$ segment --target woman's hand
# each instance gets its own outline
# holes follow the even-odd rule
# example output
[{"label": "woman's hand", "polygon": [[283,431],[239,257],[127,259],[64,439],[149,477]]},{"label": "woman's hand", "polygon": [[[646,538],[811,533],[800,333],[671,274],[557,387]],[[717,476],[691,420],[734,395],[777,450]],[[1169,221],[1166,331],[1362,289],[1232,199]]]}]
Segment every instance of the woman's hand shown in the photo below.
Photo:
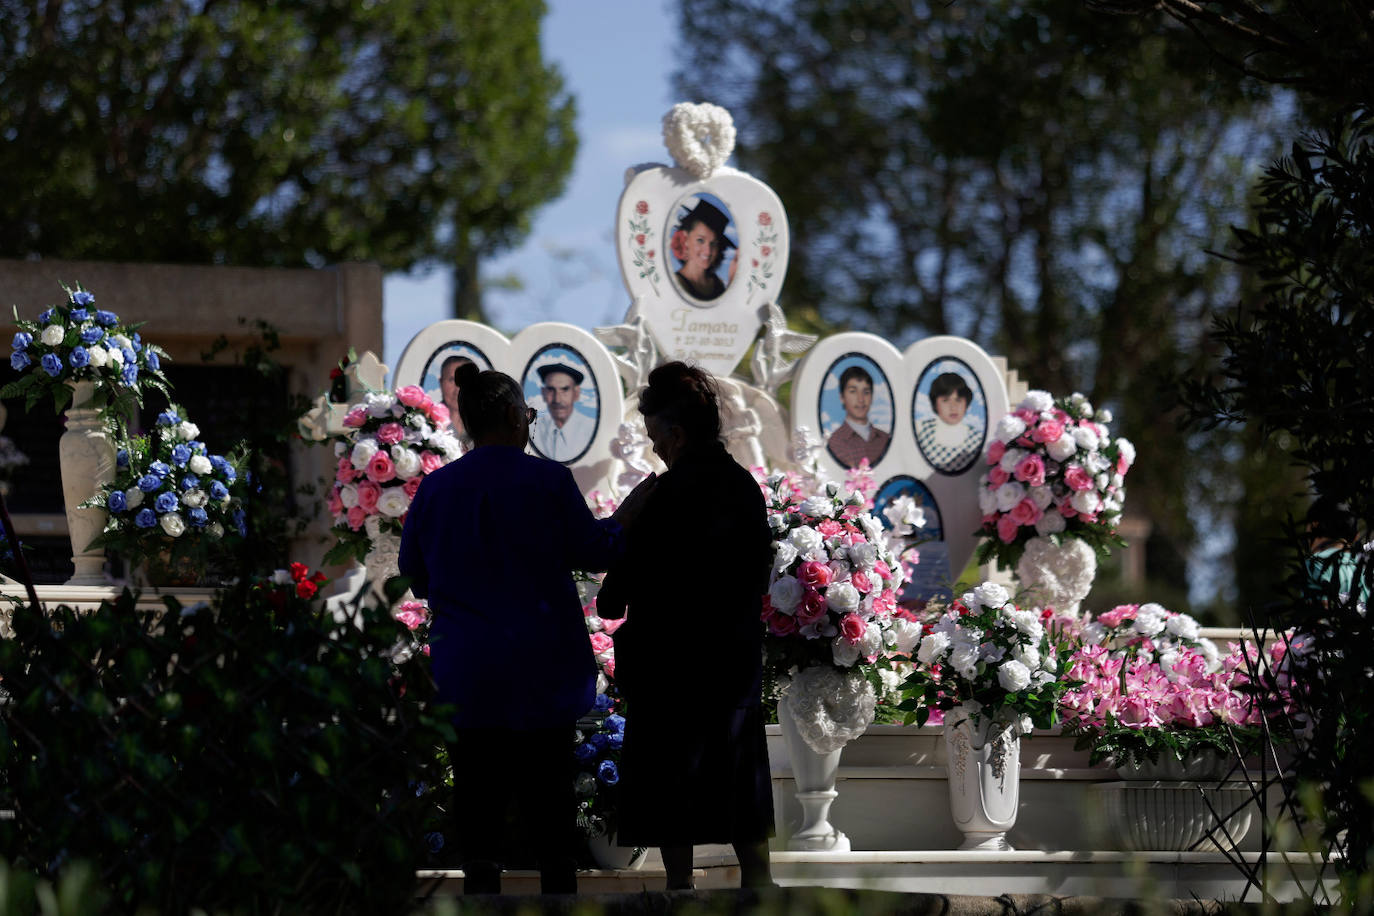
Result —
[{"label": "woman's hand", "polygon": [[611,517],[628,530],[634,525],[644,505],[657,483],[657,477],[656,473],[650,473],[644,480],[640,482],[621,503]]}]

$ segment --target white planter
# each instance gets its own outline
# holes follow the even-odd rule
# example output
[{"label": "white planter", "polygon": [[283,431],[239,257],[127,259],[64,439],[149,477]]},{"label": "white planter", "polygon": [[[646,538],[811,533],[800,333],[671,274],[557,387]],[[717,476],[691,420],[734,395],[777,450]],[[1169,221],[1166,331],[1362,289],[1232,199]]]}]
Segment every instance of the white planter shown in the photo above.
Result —
[{"label": "white planter", "polygon": [[803,810],[802,823],[788,840],[789,850],[846,852],[851,849],[847,836],[828,822],[829,809],[838,795],[835,785],[842,748],[823,754],[817,753],[803,738],[796,724],[788,697],[784,696],[779,702],[778,713],[780,728],[786,747],[797,790],[796,797]]},{"label": "white planter", "polygon": [[609,870],[636,870],[642,867],[647,858],[648,848],[640,847],[623,847],[616,845],[616,834],[607,833],[600,836],[589,838],[587,841],[589,852],[599,868]]},{"label": "white planter", "polygon": [[1174,851],[1227,852],[1236,848],[1251,829],[1256,803],[1249,788],[1244,781],[1224,781],[1230,767],[1228,759],[1211,753],[1184,762],[1165,754],[1158,763],[1125,764],[1116,769],[1122,780],[1097,786],[1109,830],[1127,851]]},{"label": "white planter", "polygon": [[81,503],[89,499],[115,476],[115,448],[92,401],[96,385],[88,380],[72,383],[74,400],[66,412],[66,430],[59,439],[59,459],[66,516],[73,553],[74,572],[67,585],[104,585],[104,551],[98,548],[92,549],[88,546],[103,530],[109,513],[103,508],[80,508]]},{"label": "white planter", "polygon": [[944,734],[947,745],[949,794],[952,818],[965,839],[960,849],[971,850],[1003,851],[1012,849],[1005,835],[1015,824],[1019,806],[1020,760],[1019,753],[1020,737],[1005,723],[994,726],[988,717],[980,717],[976,728],[964,710],[957,707],[945,717]]}]

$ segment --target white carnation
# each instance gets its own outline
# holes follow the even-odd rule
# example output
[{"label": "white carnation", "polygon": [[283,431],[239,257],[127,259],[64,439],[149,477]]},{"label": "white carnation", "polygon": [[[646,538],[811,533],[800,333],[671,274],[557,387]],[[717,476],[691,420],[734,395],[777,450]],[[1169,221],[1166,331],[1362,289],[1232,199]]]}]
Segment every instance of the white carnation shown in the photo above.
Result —
[{"label": "white carnation", "polygon": [[1039,413],[1043,411],[1050,410],[1053,406],[1053,398],[1051,394],[1042,390],[1029,390],[1019,406]]},{"label": "white carnation", "polygon": [[872,570],[876,565],[878,558],[878,550],[876,546],[870,543],[854,544],[848,548],[849,559],[855,568],[866,572]]},{"label": "white carnation", "polygon": [[1166,625],[1167,632],[1176,637],[1189,640],[1197,640],[1200,634],[1200,626],[1194,618],[1186,614],[1179,613],[1174,615],[1167,620]]},{"label": "white carnation", "polygon": [[1026,429],[1026,424],[1021,418],[1013,414],[1007,414],[1000,419],[996,425],[994,435],[1000,442],[1007,443],[1013,441],[1023,434]]},{"label": "white carnation", "polygon": [[393,394],[386,392],[368,392],[365,396],[365,406],[370,416],[374,418],[381,418],[389,416],[392,408],[396,403],[396,399]]},{"label": "white carnation", "polygon": [[173,538],[181,536],[185,531],[185,523],[179,513],[173,512],[169,512],[159,517],[159,523],[165,533]]},{"label": "white carnation", "polygon": [[798,510],[801,514],[818,518],[828,518],[833,516],[835,508],[833,500],[814,496],[801,501]]},{"label": "white carnation", "polygon": [[1087,645],[1095,646],[1102,644],[1107,635],[1106,627],[1097,621],[1092,621],[1084,626],[1081,632],[1082,641]]},{"label": "white carnation", "polygon": [[774,571],[780,573],[788,568],[797,558],[798,552],[795,546],[788,540],[774,541]]},{"label": "white carnation", "polygon": [[901,617],[893,617],[889,628],[894,640],[893,649],[897,653],[909,656],[915,649],[922,636],[922,627],[918,624]]},{"label": "white carnation", "polygon": [[993,491],[984,486],[979,488],[978,493],[978,501],[980,514],[984,516],[990,515],[997,511],[997,500]]},{"label": "white carnation", "polygon": [[1047,452],[1053,460],[1062,462],[1073,456],[1078,448],[1072,433],[1065,431],[1060,438],[1046,445]]},{"label": "white carnation", "polygon": [[1062,514],[1056,510],[1045,512],[1035,524],[1035,528],[1040,537],[1061,532],[1065,530],[1067,523]]},{"label": "white carnation", "polygon": [[294,581],[289,571],[284,569],[278,569],[273,572],[270,581],[275,585],[292,585]]},{"label": "white carnation", "polygon": [[979,660],[979,649],[976,643],[970,644],[957,642],[952,646],[949,656],[949,663],[961,677],[968,681],[973,681],[977,676],[977,664]]},{"label": "white carnation", "polygon": [[823,538],[817,530],[807,525],[803,525],[794,529],[789,535],[789,539],[802,557],[809,559],[817,558],[823,550]]},{"label": "white carnation", "polygon": [[107,356],[110,364],[117,367],[122,367],[124,363],[124,358],[123,353],[119,348],[112,347],[107,350]]},{"label": "white carnation", "polygon": [[109,361],[109,352],[102,347],[96,346],[92,346],[88,350],[89,365],[95,368],[103,368]]},{"label": "white carnation", "polygon": [[1080,425],[1073,428],[1072,433],[1075,442],[1078,447],[1088,451],[1092,451],[1098,448],[1099,442],[1099,438],[1094,430],[1085,425]]},{"label": "white carnation", "polygon": [[857,645],[861,655],[866,659],[881,654],[883,647],[883,630],[876,622],[870,621],[867,625],[864,633]]},{"label": "white carnation", "polygon": [[410,504],[410,498],[401,487],[387,487],[382,492],[377,503],[377,510],[383,515],[393,518],[398,518],[406,513]]},{"label": "white carnation", "polygon": [[1199,637],[1197,640],[1197,650],[1206,658],[1208,674],[1215,673],[1221,666],[1221,655],[1215,644],[1210,639]]},{"label": "white carnation", "polygon": [[50,347],[55,347],[62,343],[65,336],[62,326],[55,324],[51,324],[44,328],[40,335],[40,339],[42,343]]},{"label": "white carnation", "polygon": [[1165,630],[1168,611],[1160,605],[1152,602],[1139,605],[1132,625],[1132,629],[1143,636],[1150,637],[1156,636]]},{"label": "white carnation", "polygon": [[1016,481],[1008,481],[996,489],[995,495],[997,507],[999,511],[1007,512],[1017,505],[1026,495],[1026,486]]},{"label": "white carnation", "polygon": [[222,525],[218,522],[211,522],[205,529],[207,535],[212,539],[221,539],[224,535],[225,531]]},{"label": "white carnation", "polygon": [[196,454],[191,457],[188,463],[189,470],[198,475],[206,475],[212,472],[213,466],[208,457],[200,454]]},{"label": "white carnation", "polygon": [[860,652],[860,645],[852,644],[842,636],[836,636],[831,643],[833,661],[836,666],[846,668],[853,666],[857,662]]},{"label": "white carnation", "polygon": [[950,636],[945,632],[936,631],[926,635],[920,640],[917,652],[917,660],[925,664],[932,664],[940,661],[944,654],[949,648],[951,644]]},{"label": "white carnation", "polygon": [[1020,663],[1029,671],[1033,671],[1041,667],[1041,658],[1038,649],[1032,645],[1017,645],[1011,651],[1012,659]]},{"label": "white carnation", "polygon": [[1031,678],[1030,671],[1027,666],[1013,659],[1004,662],[998,667],[997,674],[999,685],[1008,692],[1016,692],[1024,689],[1030,685]]},{"label": "white carnation", "polygon": [[114,334],[112,339],[119,349],[132,349],[132,341],[125,334]]},{"label": "white carnation", "polygon": [[188,421],[182,421],[176,428],[176,433],[178,437],[184,441],[191,441],[197,439],[200,434],[200,429],[195,423]]},{"label": "white carnation", "polygon": [[983,606],[996,609],[1002,609],[1010,599],[1007,589],[998,583],[988,581],[974,588],[973,593],[976,601]]},{"label": "white carnation", "polygon": [[1112,412],[1108,408],[1104,408],[1097,411],[1096,417],[1099,422],[1106,424],[1112,422],[1113,416]]},{"label": "white carnation", "polygon": [[771,585],[769,591],[770,602],[777,611],[788,615],[792,614],[804,595],[804,587],[794,576],[784,575]]},{"label": "white carnation", "polygon": [[1084,514],[1093,514],[1100,508],[1101,500],[1098,494],[1091,490],[1077,491],[1071,498],[1070,502],[1075,511]]},{"label": "white carnation", "polygon": [[1134,464],[1136,456],[1136,450],[1134,445],[1128,440],[1124,438],[1116,438],[1116,444],[1121,455],[1128,467]]}]

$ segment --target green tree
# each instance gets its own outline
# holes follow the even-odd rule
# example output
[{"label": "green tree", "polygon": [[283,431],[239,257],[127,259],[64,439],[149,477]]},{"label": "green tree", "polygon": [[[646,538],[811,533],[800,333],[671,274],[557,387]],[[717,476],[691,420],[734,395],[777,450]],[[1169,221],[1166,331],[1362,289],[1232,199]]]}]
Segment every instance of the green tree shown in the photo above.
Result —
[{"label": "green tree", "polygon": [[575,153],[574,107],[557,70],[543,62],[538,38],[543,0],[442,0],[438,2],[358,3],[318,0],[283,5],[242,0],[167,3],[151,0],[30,3],[0,0],[0,248],[8,255],[286,266],[316,265],[343,260],[374,260],[390,271],[447,264],[455,268],[454,314],[481,318],[480,261],[517,243],[528,231],[531,211],[561,193]]},{"label": "green tree", "polygon": [[1034,386],[1065,394],[1078,389],[1117,413],[1114,430],[1137,442],[1143,456],[1128,480],[1130,508],[1154,521],[1147,574],[1182,597],[1197,507],[1217,504],[1217,494],[1200,484],[1203,469],[1219,461],[1220,442],[1176,429],[1173,393],[1163,382],[1197,363],[1210,315],[1237,294],[1237,276],[1202,250],[1220,246],[1246,206],[1247,169],[1271,142],[1267,120],[1278,116],[1269,94],[1186,48],[1127,19],[1107,17],[1051,0],[958,3],[798,0],[784,6],[758,0],[681,0],[684,39],[679,94],[711,100],[732,109],[739,125],[738,161],[774,186],[787,208],[794,239],[783,304],[801,319],[834,327],[852,324],[902,342],[930,334],[962,334],[1001,354]]}]

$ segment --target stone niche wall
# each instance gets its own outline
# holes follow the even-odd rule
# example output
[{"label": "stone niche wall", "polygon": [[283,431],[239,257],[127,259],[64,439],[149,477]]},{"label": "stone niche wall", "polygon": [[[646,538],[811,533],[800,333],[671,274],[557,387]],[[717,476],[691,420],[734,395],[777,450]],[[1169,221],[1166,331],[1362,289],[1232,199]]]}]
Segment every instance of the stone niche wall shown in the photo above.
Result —
[{"label": "stone niche wall", "polygon": [[[79,284],[96,294],[98,306],[117,312],[125,322],[144,322],[143,335],[166,349],[173,359],[165,368],[181,401],[213,449],[227,448],[242,433],[220,419],[228,404],[300,394],[312,399],[327,390],[329,372],[349,350],[383,352],[382,271],[373,263],[349,263],[322,269],[276,269],[48,260],[34,261],[0,260],[0,325],[6,341],[15,333],[12,305],[24,319],[34,319],[44,307],[63,301],[62,284]],[[4,401],[6,415],[0,433],[11,437],[32,462],[16,473],[7,500],[21,538],[30,546],[35,575],[40,582],[63,582],[72,571],[55,447],[63,422],[43,403],[26,415],[22,400]],[[284,391],[271,391],[256,383],[235,362],[235,355],[260,340],[256,322],[261,319],[278,331],[281,347],[272,357],[289,368]],[[329,449],[295,442],[284,456],[296,488],[332,478],[334,459]],[[320,516],[296,544],[292,559],[316,565],[323,554],[327,520]],[[222,335],[230,346],[207,363],[202,357]],[[4,382],[16,377],[5,360],[0,369]],[[299,497],[308,512],[311,497]]]}]

